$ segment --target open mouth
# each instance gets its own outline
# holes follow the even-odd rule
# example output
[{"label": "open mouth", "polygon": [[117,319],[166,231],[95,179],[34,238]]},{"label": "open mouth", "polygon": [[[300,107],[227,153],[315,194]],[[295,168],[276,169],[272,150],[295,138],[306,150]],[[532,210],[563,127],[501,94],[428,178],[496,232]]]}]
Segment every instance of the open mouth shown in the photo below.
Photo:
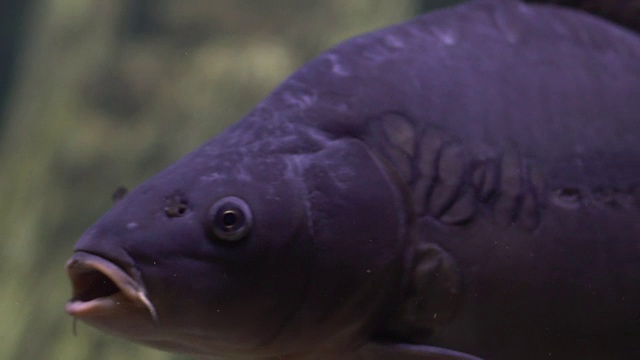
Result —
[{"label": "open mouth", "polygon": [[147,309],[153,321],[157,324],[157,314],[153,305],[149,300],[141,281],[137,281],[115,264],[99,256],[82,252],[76,252],[67,263],[66,267],[68,275],[72,283],[72,297],[66,305],[66,311],[72,316],[79,318],[85,318],[93,316],[106,315],[117,311],[119,307],[130,306],[143,307]]}]

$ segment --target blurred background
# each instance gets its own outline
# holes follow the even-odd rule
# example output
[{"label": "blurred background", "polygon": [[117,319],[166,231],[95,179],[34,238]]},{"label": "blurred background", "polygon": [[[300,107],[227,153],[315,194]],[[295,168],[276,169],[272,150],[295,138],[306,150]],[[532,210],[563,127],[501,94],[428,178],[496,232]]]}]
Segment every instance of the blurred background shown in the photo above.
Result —
[{"label": "blurred background", "polygon": [[327,48],[351,36],[410,18],[420,13],[458,1],[376,0],[208,0],[0,0],[0,359],[184,359],[188,358],[150,350],[103,334],[78,322],[78,336],[72,336],[72,320],[64,312],[63,307],[71,292],[63,267],[78,236],[111,205],[111,194],[120,184],[131,188],[242,117],[292,71]]}]

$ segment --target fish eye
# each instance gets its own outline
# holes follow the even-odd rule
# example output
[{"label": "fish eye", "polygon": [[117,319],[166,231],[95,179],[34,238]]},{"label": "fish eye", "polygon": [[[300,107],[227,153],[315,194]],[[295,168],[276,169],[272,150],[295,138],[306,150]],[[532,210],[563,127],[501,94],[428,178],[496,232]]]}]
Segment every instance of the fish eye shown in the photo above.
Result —
[{"label": "fish eye", "polygon": [[210,212],[210,218],[212,222],[212,226],[213,232],[218,239],[229,241],[236,241],[244,238],[251,228],[252,222],[252,216],[248,205],[242,199],[231,196],[222,199],[215,203]]}]

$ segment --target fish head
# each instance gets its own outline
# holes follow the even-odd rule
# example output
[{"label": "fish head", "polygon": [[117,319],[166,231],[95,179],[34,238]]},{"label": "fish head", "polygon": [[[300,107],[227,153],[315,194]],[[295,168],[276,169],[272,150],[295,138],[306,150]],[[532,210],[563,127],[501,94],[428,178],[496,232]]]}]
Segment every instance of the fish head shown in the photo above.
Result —
[{"label": "fish head", "polygon": [[173,350],[180,350],[182,338],[188,338],[189,347],[197,347],[198,338],[206,339],[209,347],[218,342],[222,346],[252,346],[274,333],[286,317],[300,305],[311,256],[304,208],[296,179],[282,157],[247,158],[237,151],[217,154],[213,163],[198,156],[188,157],[143,183],[124,197],[81,237],[67,266],[74,290],[66,311],[79,319],[104,330],[138,341]]},{"label": "fish head", "polygon": [[345,339],[371,325],[370,315],[380,309],[388,292],[399,292],[395,284],[402,268],[404,216],[397,208],[398,196],[379,166],[361,146],[342,146],[307,154],[268,154],[235,150],[196,151],[143,183],[126,195],[81,236],[67,265],[74,295],[65,308],[69,314],[95,327],[127,339],[169,351],[220,356],[236,355],[269,356],[300,351],[299,347],[312,347],[346,329],[352,329]]}]

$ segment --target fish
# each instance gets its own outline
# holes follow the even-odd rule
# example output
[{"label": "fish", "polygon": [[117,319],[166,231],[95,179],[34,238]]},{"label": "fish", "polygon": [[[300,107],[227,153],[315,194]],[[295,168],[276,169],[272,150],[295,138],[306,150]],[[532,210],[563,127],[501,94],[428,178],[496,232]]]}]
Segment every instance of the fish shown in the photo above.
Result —
[{"label": "fish", "polygon": [[546,3],[570,6],[575,8],[584,10],[597,15],[604,17],[609,20],[635,31],[640,31],[640,0],[616,0],[612,1],[592,0],[525,0],[529,2],[540,3]]},{"label": "fish", "polygon": [[631,30],[580,10],[511,0],[476,0],[418,16],[413,20],[355,37],[327,50],[292,74],[244,118],[128,192],[118,190],[114,205],[81,235],[66,266],[73,293],[65,308],[72,317],[103,331],[151,347],[205,359],[398,359],[403,360],[542,359],[640,359],[640,36]]}]

